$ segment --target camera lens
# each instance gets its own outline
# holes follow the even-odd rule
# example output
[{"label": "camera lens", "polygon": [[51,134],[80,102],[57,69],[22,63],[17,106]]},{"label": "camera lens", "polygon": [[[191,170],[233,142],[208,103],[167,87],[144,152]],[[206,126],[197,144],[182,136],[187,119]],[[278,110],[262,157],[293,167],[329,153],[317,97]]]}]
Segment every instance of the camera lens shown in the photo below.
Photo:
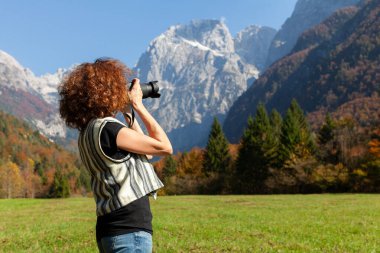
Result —
[{"label": "camera lens", "polygon": [[[161,94],[159,94],[159,90],[158,81],[151,81],[147,83],[140,83],[140,85],[143,95],[143,99],[151,97],[152,98],[159,98]],[[131,86],[131,82],[129,85],[129,89]]]}]

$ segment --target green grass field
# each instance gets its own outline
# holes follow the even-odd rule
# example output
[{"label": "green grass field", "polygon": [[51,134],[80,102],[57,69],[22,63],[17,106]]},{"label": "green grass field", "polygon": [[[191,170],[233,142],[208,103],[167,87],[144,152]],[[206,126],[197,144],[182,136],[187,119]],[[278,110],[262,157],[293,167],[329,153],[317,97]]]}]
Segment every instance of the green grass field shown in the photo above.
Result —
[{"label": "green grass field", "polygon": [[[380,195],[349,194],[337,195],[322,195],[217,196],[170,196],[160,197],[155,201],[151,199],[153,215],[154,237],[154,252],[380,252]],[[0,252],[97,252],[94,227],[95,223],[94,200],[89,198],[71,198],[62,200],[28,199],[0,200]]]}]

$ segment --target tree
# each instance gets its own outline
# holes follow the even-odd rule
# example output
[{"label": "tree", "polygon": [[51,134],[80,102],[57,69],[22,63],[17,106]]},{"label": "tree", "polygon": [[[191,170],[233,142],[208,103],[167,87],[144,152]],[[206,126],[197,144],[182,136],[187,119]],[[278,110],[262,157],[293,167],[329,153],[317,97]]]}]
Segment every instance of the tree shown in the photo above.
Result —
[{"label": "tree", "polygon": [[311,182],[312,180],[312,172],[316,166],[316,161],[313,155],[314,155],[316,149],[312,135],[303,112],[296,101],[293,99],[287,111],[281,126],[278,166],[278,170],[271,169],[271,175],[272,177],[268,182],[270,188],[276,191],[280,190],[282,192],[311,192],[315,191]]},{"label": "tree", "polygon": [[223,132],[220,124],[216,117],[215,117],[212,125],[207,144],[204,154],[204,159],[203,168],[206,174],[213,172],[222,173],[226,172],[231,163],[231,156],[229,152],[229,144]]},{"label": "tree", "polygon": [[374,130],[372,136],[372,137],[369,143],[368,142],[369,148],[369,150],[370,154],[379,159],[380,157],[380,128]]},{"label": "tree", "polygon": [[49,196],[49,197],[54,198],[66,198],[70,196],[70,190],[69,186],[68,179],[64,174],[63,176],[61,169],[57,168],[56,173],[55,171],[53,183],[50,189]]},{"label": "tree", "polygon": [[330,115],[331,114],[327,114],[325,118],[325,121],[321,128],[319,129],[318,134],[319,152],[319,157],[322,161],[335,164],[338,160],[337,156],[336,137],[336,124],[332,119]]},{"label": "tree", "polygon": [[319,129],[318,136],[319,143],[322,145],[325,144],[334,139],[334,130],[336,127],[336,126],[329,113],[328,113],[325,118],[325,121],[321,128]]},{"label": "tree", "polygon": [[369,153],[371,156],[368,162],[363,166],[367,173],[368,177],[368,179],[370,179],[372,183],[372,191],[375,192],[379,192],[380,190],[380,128],[377,128],[372,132],[371,139],[368,144],[369,149]]},{"label": "tree", "polygon": [[35,168],[35,164],[33,160],[29,158],[28,157],[28,161],[22,171],[22,174],[24,182],[24,196],[22,197],[29,198],[35,198],[36,194],[38,194],[39,190],[41,186],[41,179],[34,169]]},{"label": "tree", "polygon": [[281,164],[279,152],[280,148],[281,140],[280,141],[281,136],[282,118],[279,112],[275,109],[273,109],[270,116],[271,133],[272,139],[270,145],[272,145],[272,149],[271,147],[272,152],[268,153],[269,163],[270,167],[274,167],[277,168],[281,166],[283,164]]},{"label": "tree", "polygon": [[10,161],[8,161],[0,166],[0,196],[2,197],[11,198],[18,197],[22,196],[22,193],[23,179],[21,175],[19,167],[14,163]]},{"label": "tree", "polygon": [[265,192],[265,181],[269,174],[269,166],[276,152],[273,148],[275,140],[267,113],[263,104],[260,103],[257,108],[255,118],[249,117],[248,121],[248,125],[243,135],[236,164],[236,170],[238,178],[240,178],[240,187],[239,191],[242,193],[261,193]]},{"label": "tree", "polygon": [[211,193],[221,193],[227,184],[226,179],[226,175],[230,170],[232,159],[231,155],[229,151],[229,144],[223,132],[220,124],[216,117],[215,117],[212,124],[207,144],[203,156],[203,162],[202,167],[204,172],[210,179],[208,191]]},{"label": "tree", "polygon": [[360,159],[357,155],[353,155],[352,151],[353,151],[354,147],[360,142],[360,135],[357,130],[358,128],[358,123],[353,119],[349,118],[345,118],[336,122],[336,128],[334,132],[334,140],[336,147],[336,156],[337,161],[342,163],[350,169],[354,169],[360,164]]},{"label": "tree", "polygon": [[293,160],[299,158],[305,158],[311,155],[315,152],[315,145],[307,122],[303,112],[296,101],[293,99],[290,106],[287,111],[282,125],[281,132],[281,146],[280,153],[282,162],[284,163],[289,160]]},{"label": "tree", "polygon": [[172,155],[165,157],[164,161],[163,174],[163,178],[165,179],[170,177],[176,174],[177,163],[173,157]]}]

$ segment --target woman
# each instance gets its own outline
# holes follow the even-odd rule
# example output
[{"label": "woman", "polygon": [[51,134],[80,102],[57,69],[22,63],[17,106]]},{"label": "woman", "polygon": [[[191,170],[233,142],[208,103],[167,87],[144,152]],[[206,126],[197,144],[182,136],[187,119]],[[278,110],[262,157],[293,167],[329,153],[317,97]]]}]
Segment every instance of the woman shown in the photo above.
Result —
[{"label": "woman", "polygon": [[[164,131],[143,105],[142,100],[142,93],[138,78],[132,81],[132,90],[127,89],[128,80],[126,78],[130,72],[125,65],[115,59],[99,59],[92,63],[84,63],[75,68],[63,81],[59,88],[60,99],[60,113],[67,125],[80,131],[78,142],[80,155],[83,163],[91,175],[91,186],[95,197],[97,218],[96,235],[99,252],[152,252],[152,216],[149,203],[148,195],[155,194],[156,190],[163,187],[152,166],[148,161],[146,155],[167,155],[172,154],[172,146]],[[149,136],[144,134],[137,122],[131,122],[131,107],[138,114],[147,129]],[[129,127],[128,127],[114,117],[118,112],[122,112]]]}]

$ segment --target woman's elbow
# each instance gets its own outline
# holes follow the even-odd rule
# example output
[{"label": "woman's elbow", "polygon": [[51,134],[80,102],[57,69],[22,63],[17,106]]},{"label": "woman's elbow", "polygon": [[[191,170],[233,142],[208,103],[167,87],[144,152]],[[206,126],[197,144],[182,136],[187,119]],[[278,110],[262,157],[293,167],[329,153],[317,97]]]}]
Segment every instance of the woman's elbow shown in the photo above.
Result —
[{"label": "woman's elbow", "polygon": [[155,148],[155,152],[151,154],[154,154],[152,155],[165,156],[172,155],[173,153],[173,149],[171,145],[169,144],[167,145],[162,145],[158,146]]},{"label": "woman's elbow", "polygon": [[162,153],[163,155],[167,156],[168,155],[172,155],[173,153],[173,149],[171,145],[169,145],[166,147],[165,148]]},{"label": "woman's elbow", "polygon": [[166,151],[165,155],[172,155],[173,153],[173,149],[171,145],[170,145]]}]

